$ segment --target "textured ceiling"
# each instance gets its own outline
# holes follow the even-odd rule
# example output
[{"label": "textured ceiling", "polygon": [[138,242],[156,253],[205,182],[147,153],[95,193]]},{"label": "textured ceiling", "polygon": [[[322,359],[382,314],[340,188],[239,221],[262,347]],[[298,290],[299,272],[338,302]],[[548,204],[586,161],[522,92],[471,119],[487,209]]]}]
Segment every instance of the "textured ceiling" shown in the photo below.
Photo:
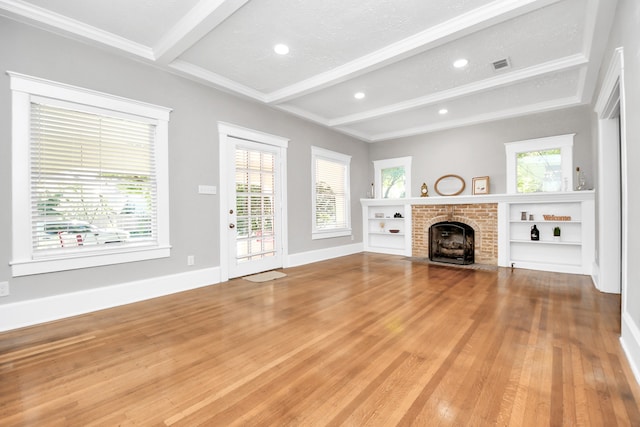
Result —
[{"label": "textured ceiling", "polygon": [[[617,0],[187,0],[0,0],[0,14],[140,58],[180,75],[280,109],[366,141],[372,142],[590,103],[598,71]],[[508,57],[511,67],[497,71],[491,66],[494,61]],[[272,49],[277,42],[289,45],[288,55],[276,55]],[[462,69],[453,68],[452,61],[464,57],[470,62]],[[355,92],[365,92],[364,99],[354,99]]]}]

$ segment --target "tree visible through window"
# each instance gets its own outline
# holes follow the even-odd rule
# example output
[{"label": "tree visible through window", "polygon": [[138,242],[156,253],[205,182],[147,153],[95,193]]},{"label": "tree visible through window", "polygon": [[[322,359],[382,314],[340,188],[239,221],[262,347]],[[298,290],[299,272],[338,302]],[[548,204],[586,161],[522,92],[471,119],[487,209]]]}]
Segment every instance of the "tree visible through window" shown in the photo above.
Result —
[{"label": "tree visible through window", "polygon": [[406,175],[404,166],[398,166],[396,167],[382,169],[381,173],[382,187],[382,198],[404,198],[406,189]]},{"label": "tree visible through window", "polygon": [[573,157],[573,142],[574,134],[562,135],[505,143],[507,188],[508,194],[523,193],[572,191],[573,179],[572,167]]},{"label": "tree visible through window", "polygon": [[518,153],[516,161],[517,173],[517,192],[522,193],[560,191],[562,187],[562,170],[561,153],[559,148],[556,149],[533,151]]}]

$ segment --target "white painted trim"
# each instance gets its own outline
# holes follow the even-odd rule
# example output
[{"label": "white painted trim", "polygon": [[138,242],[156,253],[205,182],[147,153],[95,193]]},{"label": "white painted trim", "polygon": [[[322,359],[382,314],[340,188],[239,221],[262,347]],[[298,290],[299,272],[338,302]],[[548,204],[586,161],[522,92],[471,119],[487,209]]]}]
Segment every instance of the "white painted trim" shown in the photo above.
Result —
[{"label": "white painted trim", "polygon": [[220,281],[227,281],[230,275],[229,269],[230,255],[228,250],[229,240],[229,230],[227,221],[230,207],[228,184],[231,166],[228,161],[229,157],[229,138],[232,137],[258,144],[265,144],[278,148],[280,182],[281,228],[281,258],[283,267],[287,267],[288,249],[288,203],[286,182],[287,178],[287,150],[290,139],[225,122],[218,122],[219,168],[220,222],[219,226],[220,262]]},{"label": "white painted trim", "polygon": [[156,60],[162,63],[167,64],[174,60],[207,34],[213,30],[249,1],[247,0],[204,0],[199,2],[171,28],[169,30],[156,45],[153,50]]},{"label": "white painted trim", "polygon": [[144,45],[57,13],[47,9],[23,1],[11,0],[0,0],[0,14],[12,18],[22,18],[19,20],[31,23],[36,22],[40,26],[44,26],[51,29],[58,34],[71,34],[77,36],[82,39],[87,39],[126,52],[130,54],[150,60],[154,60],[154,55],[151,48]]},{"label": "white painted trim", "polygon": [[220,283],[219,268],[213,267],[193,271],[135,281],[70,293],[0,305],[0,331],[5,331],[33,325],[136,302]]},{"label": "white painted trim", "polygon": [[288,256],[288,267],[294,267],[304,265],[336,258],[363,252],[364,248],[363,243],[355,243],[355,244],[340,246],[292,254]]},{"label": "white painted trim", "polygon": [[149,118],[168,121],[170,118],[171,108],[161,106],[133,99],[59,82],[10,71],[5,72],[10,76],[10,89],[14,91],[77,103],[91,106],[96,105],[103,108]]},{"label": "white painted trim", "polygon": [[247,97],[264,103],[266,100],[266,95],[263,93],[205,69],[180,59],[177,59],[167,65],[169,70],[181,76],[197,82],[220,90],[224,90],[235,95],[242,95]]},{"label": "white painted trim", "polygon": [[631,369],[637,382],[640,383],[640,330],[627,311],[622,315],[621,326],[621,333],[620,342],[626,356]]},{"label": "white painted trim", "polygon": [[475,9],[409,37],[323,73],[318,74],[312,77],[268,94],[267,103],[280,103],[313,92],[358,76],[406,58],[426,50],[434,48],[509,19],[558,2],[559,0],[496,0],[486,5]]},{"label": "white painted trim", "polygon": [[[598,255],[600,274],[597,286],[603,292],[621,293],[622,303],[621,307],[623,319],[630,312],[627,305],[628,267],[628,223],[629,219],[628,202],[628,166],[626,124],[626,110],[624,74],[624,50],[620,46],[613,53],[596,102],[594,110],[598,116],[598,192],[599,226]],[[606,223],[620,220],[620,240],[616,241],[605,240]],[[614,108],[619,101],[619,125],[613,116]],[[619,155],[611,149],[611,144],[619,143]],[[616,176],[620,176],[619,189]]]},{"label": "white painted trim", "polygon": [[445,101],[449,101],[466,96],[526,81],[553,73],[571,70],[585,65],[589,62],[581,53],[509,73],[500,75],[476,82],[437,92],[424,96],[374,109],[337,118],[328,121],[329,126],[336,126],[347,125],[369,120],[400,112],[412,110]]},{"label": "white painted trim", "polygon": [[582,104],[579,98],[573,96],[566,98],[498,111],[481,114],[464,119],[449,121],[410,128],[399,131],[385,132],[366,136],[372,142],[376,142],[418,135],[433,132],[473,125],[489,122],[539,113],[576,106]]}]

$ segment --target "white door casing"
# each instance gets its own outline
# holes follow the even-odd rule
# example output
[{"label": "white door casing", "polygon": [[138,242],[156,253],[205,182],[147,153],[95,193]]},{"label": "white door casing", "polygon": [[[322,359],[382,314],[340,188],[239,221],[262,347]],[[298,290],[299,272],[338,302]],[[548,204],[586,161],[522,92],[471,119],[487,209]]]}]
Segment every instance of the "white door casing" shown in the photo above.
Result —
[{"label": "white door casing", "polygon": [[[286,158],[288,139],[226,123],[219,122],[220,200],[220,270],[221,282],[229,279],[285,266],[285,261],[288,255],[287,244],[287,235]],[[236,209],[236,149],[240,149],[241,156],[251,152],[253,157],[262,155],[262,159],[273,159],[274,190],[272,195],[253,194],[252,199],[273,199],[273,225],[274,237],[272,250],[268,250],[266,256],[261,256],[262,250],[253,248],[259,256],[238,256],[239,247],[246,244],[268,245],[258,236],[246,236],[247,223],[257,219],[249,217],[246,211],[240,213],[239,218]],[[270,170],[255,173],[270,175]],[[239,170],[241,176],[247,173]],[[238,224],[242,233],[238,233]]]}]

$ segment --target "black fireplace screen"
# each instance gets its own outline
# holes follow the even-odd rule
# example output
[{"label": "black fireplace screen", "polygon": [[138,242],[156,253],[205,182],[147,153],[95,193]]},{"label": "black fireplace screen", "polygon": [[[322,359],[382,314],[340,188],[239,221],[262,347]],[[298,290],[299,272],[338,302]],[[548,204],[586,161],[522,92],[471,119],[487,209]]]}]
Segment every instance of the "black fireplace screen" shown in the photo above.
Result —
[{"label": "black fireplace screen", "polygon": [[433,261],[457,264],[474,264],[474,232],[473,228],[463,223],[455,222],[441,222],[431,226],[429,230],[429,259]]}]

